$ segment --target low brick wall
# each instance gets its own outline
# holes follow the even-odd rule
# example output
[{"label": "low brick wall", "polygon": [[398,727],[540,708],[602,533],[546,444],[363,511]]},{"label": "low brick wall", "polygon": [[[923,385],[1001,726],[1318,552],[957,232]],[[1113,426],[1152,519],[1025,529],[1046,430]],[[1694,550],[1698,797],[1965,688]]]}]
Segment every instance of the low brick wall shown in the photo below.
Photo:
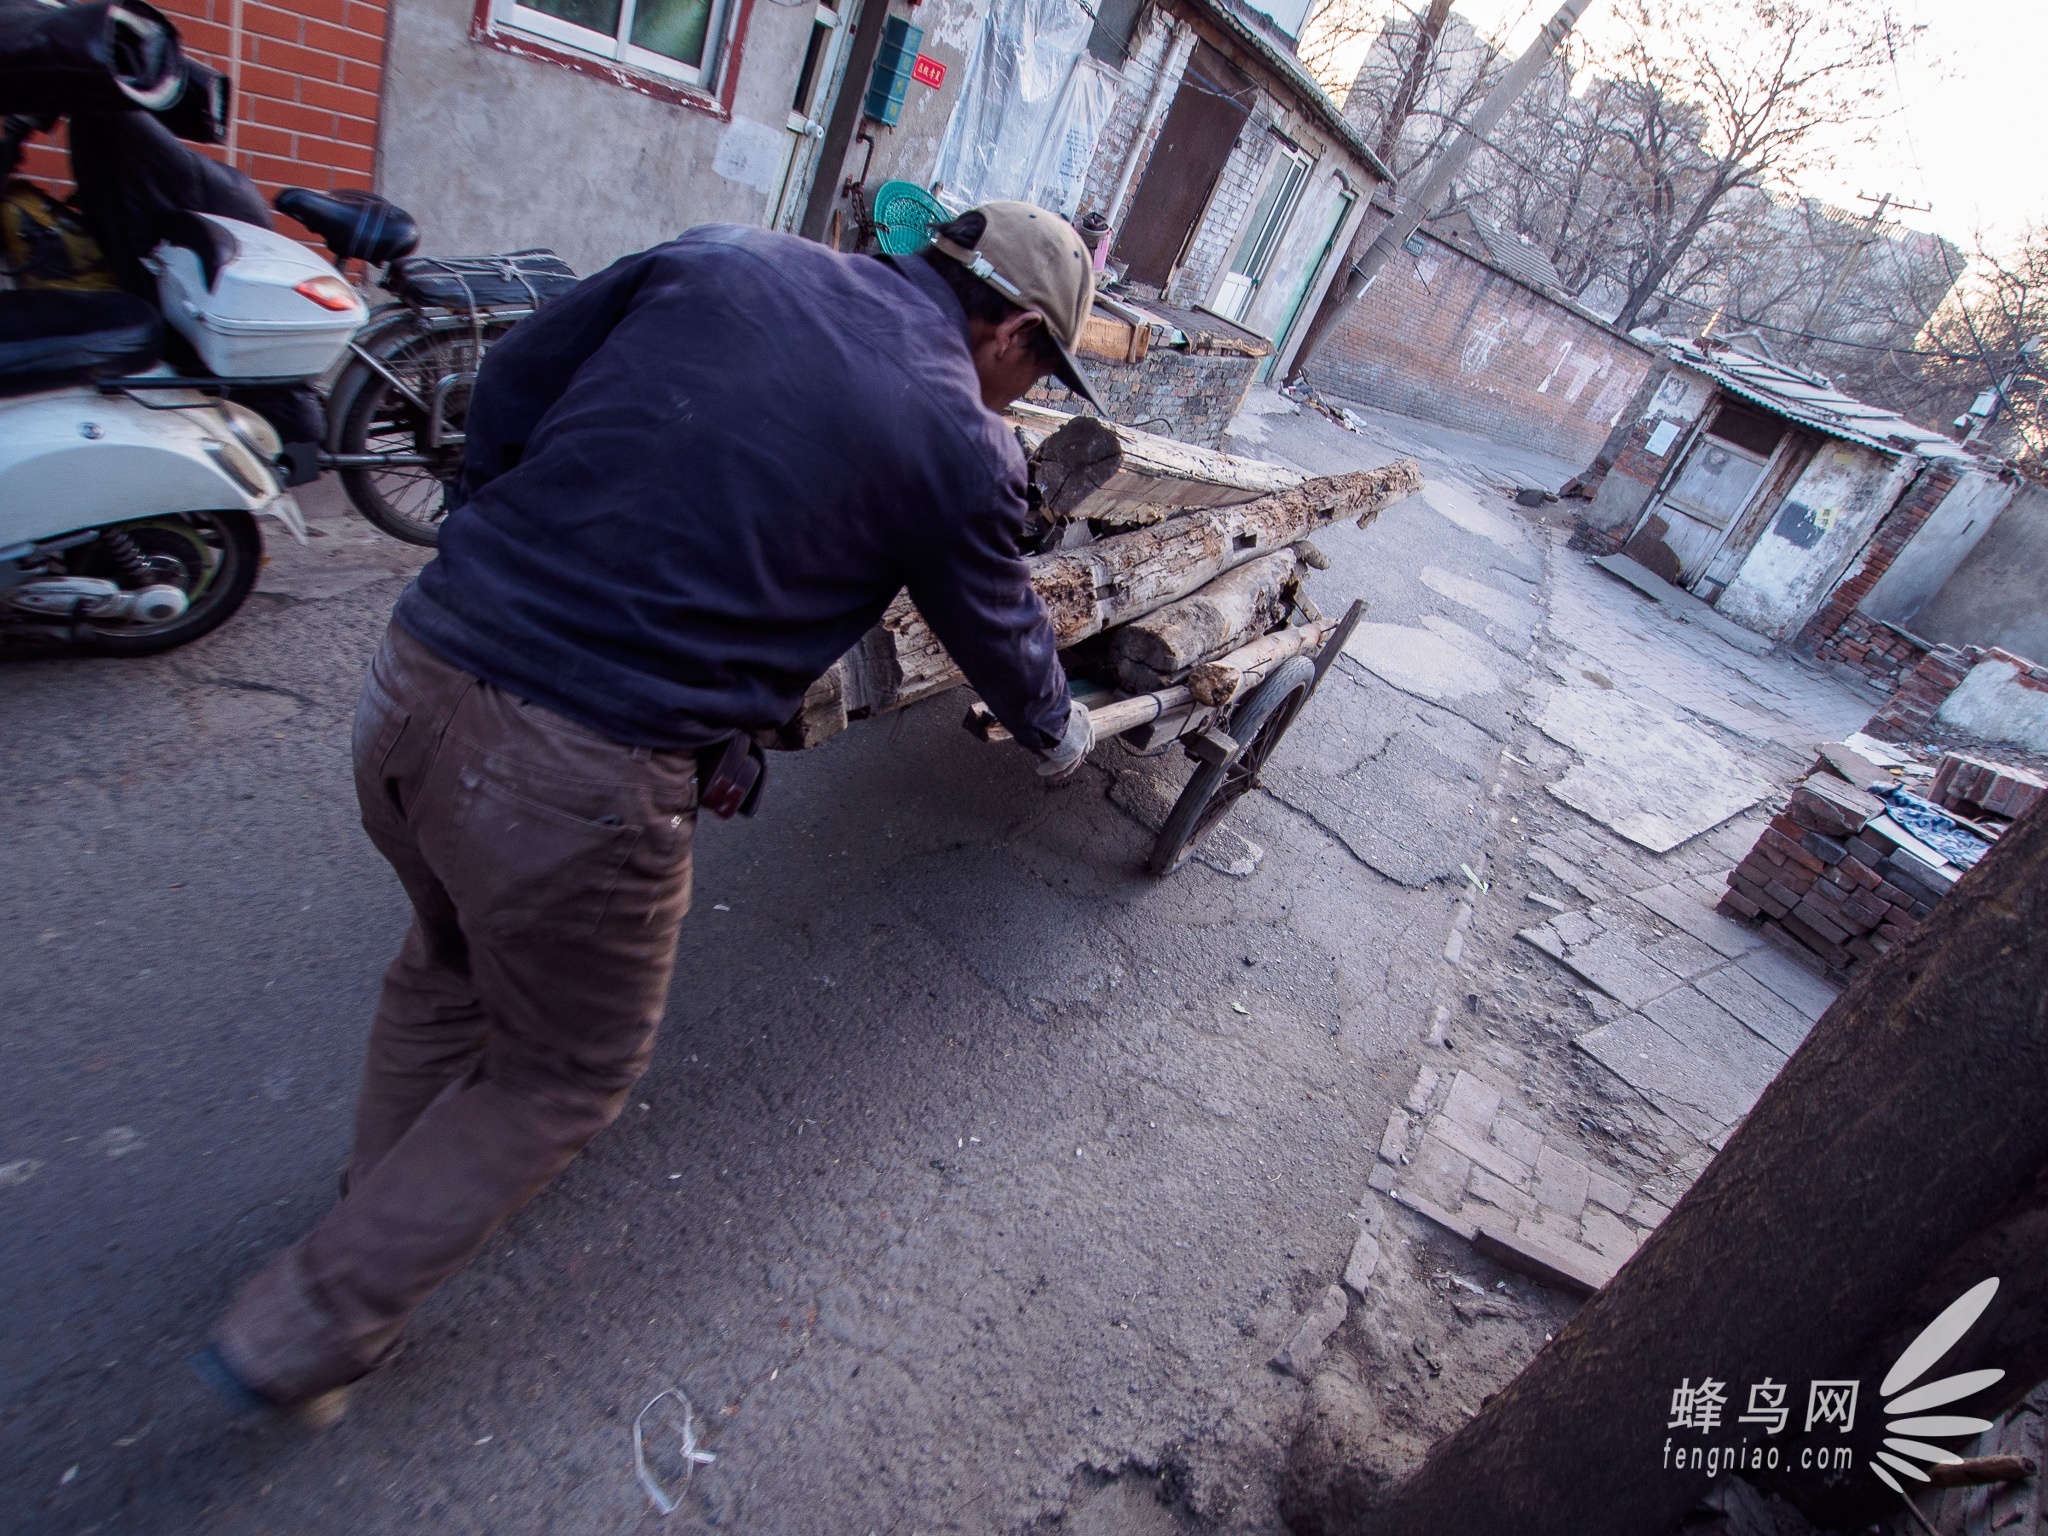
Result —
[{"label": "low brick wall", "polygon": [[1720,906],[1725,913],[1777,926],[1837,971],[1854,971],[1908,937],[1953,884],[1953,873],[1928,864],[1869,824],[1884,811],[1883,802],[1832,776],[1816,774],[1794,791],[1786,810],[1773,818],[1741,864],[1732,872]]},{"label": "low brick wall", "polygon": [[[1113,421],[1209,448],[1220,448],[1224,429],[1240,409],[1261,359],[1243,356],[1190,354],[1156,345],[1139,364],[1113,364],[1084,358],[1081,365]],[[1083,408],[1079,399],[1055,380],[1046,380],[1026,396],[1034,403],[1069,412]]]},{"label": "low brick wall", "polygon": [[1932,730],[1935,714],[1983,653],[1975,646],[1960,651],[1948,646],[1935,646],[1898,677],[1892,699],[1864,726],[1864,732],[1876,739],[1891,741],[1925,740]]},{"label": "low brick wall", "polygon": [[1896,689],[1902,680],[1935,645],[1890,623],[1853,611],[1812,652],[1816,660],[1851,666],[1870,680],[1888,689]]}]

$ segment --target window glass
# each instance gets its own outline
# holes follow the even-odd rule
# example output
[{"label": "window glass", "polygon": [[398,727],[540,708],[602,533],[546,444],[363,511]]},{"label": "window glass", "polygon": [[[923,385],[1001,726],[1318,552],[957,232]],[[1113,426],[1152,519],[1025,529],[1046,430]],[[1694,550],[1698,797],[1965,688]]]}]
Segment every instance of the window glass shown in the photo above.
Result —
[{"label": "window glass", "polygon": [[638,0],[629,39],[632,44],[685,64],[696,65],[702,61],[711,9],[711,0]]},{"label": "window glass", "polygon": [[525,7],[565,22],[608,35],[615,35],[619,24],[622,0],[525,0]]}]

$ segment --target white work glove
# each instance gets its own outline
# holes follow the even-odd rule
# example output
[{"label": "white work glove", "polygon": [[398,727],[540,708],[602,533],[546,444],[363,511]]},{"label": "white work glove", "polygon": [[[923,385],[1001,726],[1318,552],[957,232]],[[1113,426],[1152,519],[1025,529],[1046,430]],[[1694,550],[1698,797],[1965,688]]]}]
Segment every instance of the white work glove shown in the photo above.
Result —
[{"label": "white work glove", "polygon": [[1078,768],[1094,745],[1095,738],[1091,715],[1086,707],[1078,701],[1070,700],[1070,711],[1064,736],[1055,746],[1039,753],[1040,761],[1036,771],[1040,777],[1055,782],[1064,780]]}]

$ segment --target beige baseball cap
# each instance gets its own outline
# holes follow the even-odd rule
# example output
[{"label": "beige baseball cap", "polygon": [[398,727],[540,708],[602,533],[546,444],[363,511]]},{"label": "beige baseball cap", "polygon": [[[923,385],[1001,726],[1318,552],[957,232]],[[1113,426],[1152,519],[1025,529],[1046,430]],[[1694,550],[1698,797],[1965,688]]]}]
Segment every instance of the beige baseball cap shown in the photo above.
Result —
[{"label": "beige baseball cap", "polygon": [[1060,358],[1055,372],[1062,382],[1106,417],[1108,413],[1077,366],[1074,355],[1093,303],[1094,273],[1088,249],[1074,228],[1058,215],[1029,203],[997,200],[978,207],[986,222],[985,232],[973,250],[935,236],[934,245],[1020,308],[1040,316]]}]

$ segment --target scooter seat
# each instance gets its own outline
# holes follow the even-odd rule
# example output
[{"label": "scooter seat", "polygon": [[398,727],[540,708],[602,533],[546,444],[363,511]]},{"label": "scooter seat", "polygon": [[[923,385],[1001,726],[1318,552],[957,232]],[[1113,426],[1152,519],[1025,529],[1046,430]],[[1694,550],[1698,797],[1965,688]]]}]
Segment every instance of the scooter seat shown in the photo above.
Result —
[{"label": "scooter seat", "polygon": [[157,362],[163,331],[158,311],[144,300],[126,293],[47,290],[0,290],[0,392],[19,393],[84,378],[132,373],[147,369]]},{"label": "scooter seat", "polygon": [[379,266],[411,253],[419,244],[420,232],[410,213],[376,194],[348,188],[328,194],[297,187],[283,189],[274,197],[274,207],[318,235],[338,260],[357,259]]}]

